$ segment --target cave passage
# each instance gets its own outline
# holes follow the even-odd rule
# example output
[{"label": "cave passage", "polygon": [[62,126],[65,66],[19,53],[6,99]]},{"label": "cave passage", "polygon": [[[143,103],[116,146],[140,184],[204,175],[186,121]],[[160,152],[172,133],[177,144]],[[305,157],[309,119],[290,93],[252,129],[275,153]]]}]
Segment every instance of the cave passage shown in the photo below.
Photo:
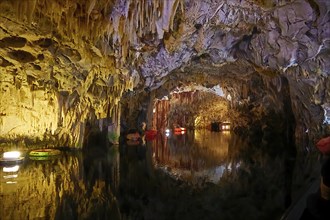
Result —
[{"label": "cave passage", "polygon": [[[325,158],[315,144],[330,134],[330,0],[324,0],[129,0],[0,0],[0,219],[158,219],[279,219],[294,214],[296,220],[304,209],[308,194],[315,193],[320,186],[320,165]],[[329,201],[330,184],[323,180],[319,198]],[[30,157],[31,152],[39,157]]]}]

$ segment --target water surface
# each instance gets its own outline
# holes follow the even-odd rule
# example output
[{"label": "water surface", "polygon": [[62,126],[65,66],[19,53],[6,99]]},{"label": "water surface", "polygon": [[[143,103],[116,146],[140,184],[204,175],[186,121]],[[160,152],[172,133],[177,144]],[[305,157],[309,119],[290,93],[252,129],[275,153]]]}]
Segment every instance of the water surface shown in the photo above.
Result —
[{"label": "water surface", "polygon": [[82,151],[63,151],[60,156],[47,160],[32,160],[28,158],[16,168],[0,167],[0,215],[1,219],[158,219],[279,219],[303,186],[310,171],[309,160],[304,159],[298,163],[294,154],[291,150],[293,146],[286,146],[276,140],[271,144],[253,144],[232,134],[204,131],[190,131],[183,135],[159,135],[157,139],[137,146],[130,146],[126,144],[108,147],[96,145]]}]

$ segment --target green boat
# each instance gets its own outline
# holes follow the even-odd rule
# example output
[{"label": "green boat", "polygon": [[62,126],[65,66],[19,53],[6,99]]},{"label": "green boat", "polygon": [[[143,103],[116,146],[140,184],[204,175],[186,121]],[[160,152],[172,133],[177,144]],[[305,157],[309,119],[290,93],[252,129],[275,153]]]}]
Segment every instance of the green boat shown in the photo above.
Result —
[{"label": "green boat", "polygon": [[62,151],[55,149],[35,149],[37,150],[33,150],[29,152],[29,156],[32,157],[49,157],[56,156],[62,153],[60,152]]}]

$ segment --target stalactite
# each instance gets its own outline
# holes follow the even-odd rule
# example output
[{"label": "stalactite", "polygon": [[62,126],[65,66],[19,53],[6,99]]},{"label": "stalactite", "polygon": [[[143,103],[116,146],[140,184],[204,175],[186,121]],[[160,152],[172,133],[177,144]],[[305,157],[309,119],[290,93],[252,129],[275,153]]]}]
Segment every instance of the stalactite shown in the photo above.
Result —
[{"label": "stalactite", "polygon": [[[87,19],[87,27],[89,24],[89,20],[91,13],[93,10],[95,6],[96,2],[96,0],[89,0],[86,5],[87,17],[86,15]],[[97,28],[96,30],[98,30]]]},{"label": "stalactite", "polygon": [[172,31],[173,30],[174,20],[175,16],[177,12],[177,10],[181,2],[181,0],[175,0],[175,1],[171,10],[172,13],[170,19],[169,27]]},{"label": "stalactite", "polygon": [[[108,43],[112,37],[114,46],[117,42],[121,44],[114,47],[121,51],[122,61],[124,64],[129,55],[128,48],[132,45],[137,45],[141,42],[136,38],[136,34],[141,38],[146,34],[158,32],[160,40],[164,31],[168,31],[173,28],[174,19],[176,12],[182,5],[182,0],[160,1],[127,1],[119,7],[124,7],[122,12],[113,12],[113,0],[103,0],[99,2],[95,0],[90,0],[83,4],[68,0],[64,2],[36,0],[26,1],[20,1],[16,0],[14,3],[17,9],[17,15],[26,15],[29,22],[31,21],[36,10],[39,15],[49,16],[52,23],[56,26],[58,31],[64,36],[66,35],[75,39],[75,42],[80,43],[82,38],[90,39],[94,42],[107,36]],[[101,17],[93,17],[95,13],[100,13],[100,10],[104,12]],[[111,9],[113,14],[109,18],[105,16]],[[67,22],[65,26],[62,23],[63,15]],[[91,26],[93,30],[90,32]],[[115,19],[120,16],[120,19]]]},{"label": "stalactite", "polygon": [[37,0],[29,0],[28,2],[27,0],[28,6],[26,10],[27,14],[27,20],[30,24],[31,23],[33,18],[35,9],[37,2]]}]

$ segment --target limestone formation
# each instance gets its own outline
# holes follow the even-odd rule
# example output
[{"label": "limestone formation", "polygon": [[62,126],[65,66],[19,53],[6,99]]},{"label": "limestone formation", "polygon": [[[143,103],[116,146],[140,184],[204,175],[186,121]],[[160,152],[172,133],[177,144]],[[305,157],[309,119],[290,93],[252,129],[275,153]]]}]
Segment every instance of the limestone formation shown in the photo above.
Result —
[{"label": "limestone formation", "polygon": [[[20,1],[1,0],[0,5],[0,88],[0,139],[7,141],[23,138],[36,141],[55,135],[55,144],[76,147],[83,147],[86,126],[89,122],[102,129],[113,124],[112,131],[118,134],[120,125],[121,100],[128,94],[145,94],[146,99],[131,106],[139,106],[150,114],[150,98],[165,93],[182,84],[187,85],[192,82],[207,86],[220,85],[226,95],[232,97],[231,106],[236,107],[243,101],[255,106],[257,102],[262,106],[272,105],[274,111],[281,111],[291,117],[296,138],[302,137],[307,130],[311,140],[323,135],[329,127],[330,82],[329,78],[330,36],[330,4],[328,0],[267,1],[245,0],[202,0],[198,1],[188,0],[87,0],[48,1],[42,0]],[[263,95],[256,100],[249,96],[261,90]],[[258,82],[256,85],[246,82]],[[103,123],[106,117],[108,125]],[[284,93],[289,96],[281,98]],[[260,78],[253,80],[256,75]]]}]

